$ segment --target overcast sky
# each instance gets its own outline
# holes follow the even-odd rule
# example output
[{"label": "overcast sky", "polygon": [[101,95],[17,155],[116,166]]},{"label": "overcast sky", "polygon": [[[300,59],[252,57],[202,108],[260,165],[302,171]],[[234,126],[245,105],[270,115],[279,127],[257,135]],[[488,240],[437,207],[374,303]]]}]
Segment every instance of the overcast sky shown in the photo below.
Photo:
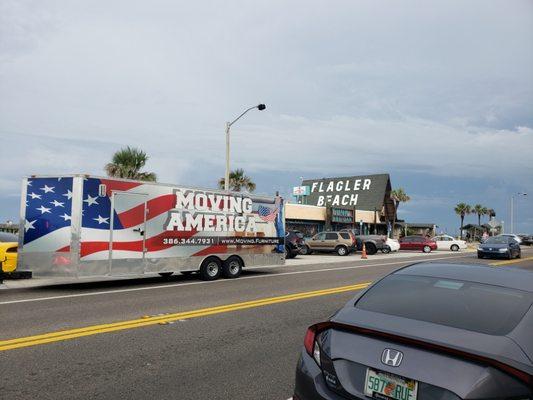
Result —
[{"label": "overcast sky", "polygon": [[509,196],[520,191],[531,193],[517,202],[517,231],[533,232],[533,2],[528,0],[482,1],[199,1],[0,1],[0,220],[17,218],[21,177],[27,174],[91,173],[100,175],[113,152],[124,145],[140,146],[152,156],[146,168],[159,174],[159,181],[214,186],[224,170],[224,122],[238,115],[244,108],[264,101],[268,110],[251,112],[232,129],[232,167],[241,167],[258,183],[258,191],[268,193],[278,190],[286,193],[304,178],[390,172],[394,187],[403,186],[412,198],[399,215],[411,221],[436,223],[454,233],[459,221],[452,210],[457,201],[478,202],[496,209],[499,218],[509,222]]}]

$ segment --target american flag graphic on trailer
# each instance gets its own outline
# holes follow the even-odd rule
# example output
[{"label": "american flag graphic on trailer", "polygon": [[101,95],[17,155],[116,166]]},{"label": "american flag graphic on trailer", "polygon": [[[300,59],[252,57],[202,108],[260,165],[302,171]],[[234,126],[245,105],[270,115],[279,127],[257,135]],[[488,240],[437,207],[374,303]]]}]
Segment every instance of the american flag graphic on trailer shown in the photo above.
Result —
[{"label": "american flag graphic on trailer", "polygon": [[72,198],[73,178],[69,177],[60,178],[29,178],[27,181],[25,205],[23,245],[26,251],[56,251],[67,246],[70,241],[72,209]]},{"label": "american flag graphic on trailer", "polygon": [[[161,252],[171,246],[163,246],[160,238],[164,233],[164,221],[166,214],[175,204],[174,196],[165,187],[134,182],[121,181],[109,179],[87,178],[83,184],[81,248],[80,256],[82,260],[100,260],[109,257],[111,218],[113,222],[113,258],[125,258],[138,257],[143,251],[143,242],[147,253],[156,253],[160,257],[166,256]],[[114,210],[112,210],[111,202],[112,192],[116,192],[115,197]],[[105,196],[100,196],[100,185],[105,185]],[[147,211],[145,216],[145,201]],[[146,217],[146,227],[144,223]]]},{"label": "american flag graphic on trailer", "polygon": [[275,203],[275,208],[272,209],[266,206],[259,205],[258,210],[258,214],[261,219],[261,220],[269,222],[275,221],[279,212],[279,202]]}]

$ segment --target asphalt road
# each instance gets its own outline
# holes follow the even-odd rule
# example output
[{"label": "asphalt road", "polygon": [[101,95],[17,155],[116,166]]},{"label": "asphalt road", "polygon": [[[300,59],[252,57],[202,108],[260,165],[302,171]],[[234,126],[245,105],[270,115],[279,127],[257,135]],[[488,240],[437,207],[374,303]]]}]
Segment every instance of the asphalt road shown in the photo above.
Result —
[{"label": "asphalt road", "polygon": [[[342,262],[335,256],[325,257],[320,265],[300,260],[286,267],[257,269],[244,273],[239,280],[222,280],[208,283],[199,281],[194,277],[176,276],[168,279],[150,278],[23,288],[0,291],[0,399],[65,399],[80,398],[103,399],[286,399],[292,395],[294,369],[307,326],[326,318],[354,296],[357,284],[365,284],[413,261],[440,259],[461,263],[494,262],[475,258],[475,253],[434,253],[429,255],[398,258],[394,256],[365,260],[353,256]],[[524,250],[522,262],[501,265],[497,268],[519,267],[533,270],[533,250]]]}]

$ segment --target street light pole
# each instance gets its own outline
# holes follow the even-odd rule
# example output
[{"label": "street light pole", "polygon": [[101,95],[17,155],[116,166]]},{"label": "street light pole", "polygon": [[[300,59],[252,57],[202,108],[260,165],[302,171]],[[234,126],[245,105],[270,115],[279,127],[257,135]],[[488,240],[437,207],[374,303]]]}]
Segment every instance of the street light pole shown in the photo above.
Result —
[{"label": "street light pole", "polygon": [[[514,200],[515,195],[514,194],[511,196],[510,207],[510,233],[513,234],[514,234]],[[527,196],[527,193],[519,192],[515,194],[521,196]]]},{"label": "street light pole", "polygon": [[230,156],[230,126],[231,126],[229,122],[226,122],[226,160],[225,173],[224,186],[224,190],[227,191],[229,190],[229,186]]},{"label": "street light pole", "polygon": [[226,135],[226,165],[224,183],[224,190],[229,192],[229,186],[230,164],[230,129],[232,125],[236,122],[249,111],[256,108],[261,111],[267,108],[264,104],[259,104],[259,105],[251,107],[247,109],[231,122],[226,122],[226,127],[225,131]]}]

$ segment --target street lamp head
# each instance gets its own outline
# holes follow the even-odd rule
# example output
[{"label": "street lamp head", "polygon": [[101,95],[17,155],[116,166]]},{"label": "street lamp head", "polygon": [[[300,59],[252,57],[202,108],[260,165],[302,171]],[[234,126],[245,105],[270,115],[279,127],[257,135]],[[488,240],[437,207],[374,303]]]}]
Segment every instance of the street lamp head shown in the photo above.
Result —
[{"label": "street lamp head", "polygon": [[259,104],[257,107],[257,109],[261,111],[266,109],[266,105],[264,104]]}]

